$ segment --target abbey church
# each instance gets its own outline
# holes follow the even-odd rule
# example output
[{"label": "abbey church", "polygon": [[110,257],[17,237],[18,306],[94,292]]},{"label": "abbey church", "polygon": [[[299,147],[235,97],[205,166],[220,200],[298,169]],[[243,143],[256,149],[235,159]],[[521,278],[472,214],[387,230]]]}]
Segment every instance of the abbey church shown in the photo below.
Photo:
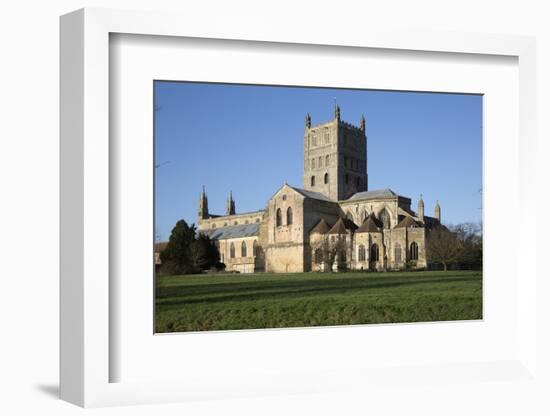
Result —
[{"label": "abbey church", "polygon": [[198,217],[198,231],[211,237],[217,244],[222,262],[226,264],[226,270],[244,273],[264,272],[293,272],[354,270],[377,271],[410,268],[423,268],[427,266],[426,247],[427,231],[441,222],[441,208],[436,204],[433,217],[425,215],[424,204],[420,196],[416,211],[411,210],[411,199],[388,189],[369,190],[368,181],[366,120],[362,116],[358,127],[341,120],[339,107],[335,105],[334,120],[312,126],[310,115],[306,115],[304,139],[304,165],[303,184],[301,188],[285,184],[272,195],[264,209],[252,212],[236,213],[234,197],[229,194],[225,215],[210,214],[205,188],[200,195]]}]

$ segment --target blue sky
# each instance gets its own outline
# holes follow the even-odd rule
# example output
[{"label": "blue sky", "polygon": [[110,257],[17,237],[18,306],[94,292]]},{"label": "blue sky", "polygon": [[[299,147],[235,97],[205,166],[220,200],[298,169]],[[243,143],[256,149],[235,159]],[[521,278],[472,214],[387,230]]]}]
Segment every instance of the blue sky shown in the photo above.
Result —
[{"label": "blue sky", "polygon": [[482,154],[482,96],[473,95],[311,88],[257,86],[155,81],[155,95],[155,207],[157,239],[166,240],[176,221],[183,218],[189,223],[196,223],[199,192],[205,184],[211,213],[223,214],[228,193],[232,190],[238,212],[251,211],[264,208],[269,198],[285,182],[302,188],[304,118],[310,112],[313,125],[333,119],[335,98],[340,106],[342,120],[358,125],[361,114],[365,114],[368,143],[368,161],[369,189],[390,188],[400,194],[411,198],[415,211],[419,195],[423,195],[427,215],[432,215],[436,199],[440,201],[443,222],[447,224],[481,220]]}]

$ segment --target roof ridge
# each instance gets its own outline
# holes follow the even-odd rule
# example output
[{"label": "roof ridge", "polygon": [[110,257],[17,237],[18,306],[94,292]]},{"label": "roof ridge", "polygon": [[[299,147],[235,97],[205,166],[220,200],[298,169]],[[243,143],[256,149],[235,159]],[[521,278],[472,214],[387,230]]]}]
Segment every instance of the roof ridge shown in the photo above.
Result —
[{"label": "roof ridge", "polygon": [[411,216],[406,216],[394,227],[397,228],[407,228],[412,226],[413,227],[420,227],[421,225]]},{"label": "roof ridge", "polygon": [[323,217],[318,222],[312,229],[309,234],[313,233],[326,234],[329,230],[330,232],[331,227],[326,221]]},{"label": "roof ridge", "polygon": [[363,223],[356,231],[357,232],[378,232],[382,229],[381,228],[377,222],[377,219],[375,218],[373,213],[370,213],[365,219]]},{"label": "roof ridge", "polygon": [[386,187],[387,188],[383,188],[372,190],[357,192],[349,197],[347,200],[353,200],[367,198],[372,198],[381,197],[379,198],[388,197],[395,197],[400,196],[390,188]]},{"label": "roof ridge", "polygon": [[345,234],[346,232],[347,231],[343,221],[342,217],[339,217],[335,224],[332,227],[328,232],[328,234]]}]

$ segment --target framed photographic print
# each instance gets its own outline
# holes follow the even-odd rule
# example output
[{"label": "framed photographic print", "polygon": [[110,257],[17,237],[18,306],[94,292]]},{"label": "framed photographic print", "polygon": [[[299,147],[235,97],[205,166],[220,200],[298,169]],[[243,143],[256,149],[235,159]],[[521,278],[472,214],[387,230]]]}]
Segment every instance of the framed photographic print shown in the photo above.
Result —
[{"label": "framed photographic print", "polygon": [[[156,265],[155,332],[167,332],[300,327],[359,324],[482,319],[482,95],[405,92],[191,82],[155,81],[155,259]],[[439,199],[421,192],[428,187],[451,206],[444,222]],[[393,190],[399,185],[417,193],[415,199]],[[346,114],[353,114],[356,123],[347,122]],[[458,176],[456,166],[469,166]],[[317,113],[327,118],[315,121]]]},{"label": "framed photographic print", "polygon": [[[500,394],[495,385],[505,382],[510,389],[536,385],[536,264],[530,260],[535,230],[526,226],[534,162],[534,41],[529,38],[472,34],[433,34],[353,30],[327,36],[320,28],[279,30],[274,25],[235,36],[228,25],[207,30],[189,16],[87,9],[61,17],[61,191],[61,395],[66,401],[89,406],[342,391],[373,393],[373,406],[382,406],[391,389],[409,398],[413,383],[428,393],[436,388],[442,402],[457,391],[484,390],[487,400]],[[518,213],[512,251],[510,247],[510,213]]]}]

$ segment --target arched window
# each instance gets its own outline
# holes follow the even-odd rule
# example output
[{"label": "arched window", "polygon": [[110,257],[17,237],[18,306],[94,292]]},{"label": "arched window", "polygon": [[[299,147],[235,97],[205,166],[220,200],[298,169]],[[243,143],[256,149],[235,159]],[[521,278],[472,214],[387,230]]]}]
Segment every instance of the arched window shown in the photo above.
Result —
[{"label": "arched window", "polygon": [[325,173],[324,178],[324,183],[327,184],[328,184],[329,180],[329,174],[327,173]]},{"label": "arched window", "polygon": [[385,209],[381,212],[380,216],[380,220],[383,224],[383,228],[388,229],[390,228],[390,217],[386,209]]},{"label": "arched window", "polygon": [[287,226],[290,225],[292,225],[293,221],[293,212],[291,207],[289,207],[288,206],[286,215],[287,217]]},{"label": "arched window", "polygon": [[378,261],[379,259],[379,248],[377,244],[376,243],[372,245],[370,249],[370,260],[373,261]]},{"label": "arched window", "polygon": [[315,186],[315,176],[312,176],[311,179],[311,185],[312,187]]},{"label": "arched window", "polygon": [[315,251],[315,256],[314,254],[315,262],[315,263],[319,264],[323,262],[323,254],[321,249],[319,248],[318,247]]},{"label": "arched window", "polygon": [[394,258],[396,262],[400,262],[402,259],[401,247],[399,243],[396,243],[394,249]]},{"label": "arched window", "polygon": [[315,159],[312,159],[311,162],[311,169],[315,169],[316,165],[315,167]]},{"label": "arched window", "polygon": [[231,243],[230,246],[230,258],[235,258],[235,248],[234,243]]},{"label": "arched window", "polygon": [[358,260],[361,261],[365,261],[365,249],[364,245],[360,245],[358,249]]},{"label": "arched window", "polygon": [[243,241],[241,244],[241,257],[247,257],[247,247],[245,242]]},{"label": "arched window", "polygon": [[347,261],[346,258],[346,254],[345,250],[341,251],[340,251],[339,255],[340,261],[341,263],[345,263]]},{"label": "arched window", "polygon": [[328,154],[325,158],[325,166],[328,167],[330,163],[330,157]]},{"label": "arched window", "polygon": [[321,168],[322,166],[322,157],[319,157],[318,160],[318,167]]},{"label": "arched window", "polygon": [[410,260],[418,260],[418,246],[416,242],[412,242],[410,245]]},{"label": "arched window", "polygon": [[253,245],[253,256],[258,257],[259,250],[258,249],[258,245],[256,240],[254,240]]},{"label": "arched window", "polygon": [[279,207],[276,212],[276,226],[278,227],[282,225],[282,217],[281,210]]}]

